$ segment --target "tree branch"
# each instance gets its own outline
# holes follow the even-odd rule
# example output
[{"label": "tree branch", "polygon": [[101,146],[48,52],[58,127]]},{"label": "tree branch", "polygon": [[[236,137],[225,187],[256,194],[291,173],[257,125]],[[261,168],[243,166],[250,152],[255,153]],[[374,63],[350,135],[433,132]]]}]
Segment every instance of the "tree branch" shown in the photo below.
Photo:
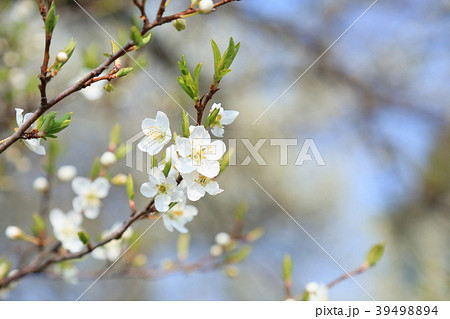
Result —
[{"label": "tree branch", "polygon": [[[41,106],[37,108],[31,117],[20,127],[1,144],[0,145],[0,154],[2,153],[13,144],[19,140],[29,127],[38,120],[39,117],[56,104],[72,94],[86,87],[88,81],[99,75],[111,65],[116,59],[121,57],[130,51],[134,50],[133,46],[136,45],[130,40],[124,47],[109,57],[101,64],[76,83],[59,94],[46,103],[41,102]],[[197,13],[198,9],[189,8],[176,14],[156,19],[150,23],[144,25],[141,31],[142,35],[154,28],[193,13]],[[224,0],[217,2],[213,8],[217,8],[228,3],[241,0]]]}]

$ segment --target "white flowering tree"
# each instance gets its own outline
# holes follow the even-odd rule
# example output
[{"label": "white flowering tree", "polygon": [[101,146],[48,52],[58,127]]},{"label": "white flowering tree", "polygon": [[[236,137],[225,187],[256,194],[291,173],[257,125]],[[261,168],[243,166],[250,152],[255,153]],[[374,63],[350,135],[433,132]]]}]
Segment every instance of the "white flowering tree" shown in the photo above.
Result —
[{"label": "white flowering tree", "polygon": [[[199,85],[202,63],[191,70],[183,55],[178,63],[180,74],[176,81],[191,100],[197,116],[193,120],[184,110],[179,114],[183,125],[177,130],[163,110],[158,111],[153,118],[143,118],[141,126],[143,137],[136,146],[152,160],[147,182],[141,184],[137,193],[133,176],[120,173],[112,176],[109,169],[120,162],[130,150],[122,140],[119,125],[112,128],[107,148],[94,162],[89,176],[82,176],[76,167],[69,165],[57,166],[59,148],[55,139],[62,130],[70,131],[71,112],[60,115],[54,110],[68,97],[98,83],[107,91],[112,91],[122,77],[128,76],[134,70],[123,62],[123,57],[132,54],[150,43],[153,29],[169,22],[179,31],[185,30],[187,18],[197,14],[208,14],[235,0],[223,0],[215,2],[211,0],[192,1],[184,11],[169,15],[164,15],[170,1],[161,0],[154,20],[149,19],[145,0],[132,1],[140,13],[140,23],[130,27],[129,42],[122,44],[113,41],[104,61],[85,74],[81,79],[52,98],[47,97],[47,88],[74,54],[77,43],[73,40],[52,58],[50,52],[53,34],[58,21],[54,0],[36,0],[44,25],[44,55],[39,75],[40,103],[33,112],[24,114],[24,109],[16,108],[16,130],[0,143],[0,155],[15,143],[22,142],[30,151],[47,158],[47,177],[36,178],[32,187],[42,194],[43,203],[37,212],[21,225],[7,227],[5,233],[8,238],[31,243],[37,250],[25,265],[15,265],[5,256],[0,257],[0,292],[5,293],[28,275],[38,273],[58,277],[77,284],[78,271],[73,262],[89,254],[94,258],[114,263],[127,253],[127,272],[118,275],[155,279],[167,273],[214,269],[223,267],[228,275],[235,276],[237,272],[236,264],[244,261],[251,251],[251,244],[263,236],[264,230],[258,227],[244,234],[242,230],[246,209],[245,204],[240,204],[236,211],[234,228],[216,234],[214,244],[202,259],[192,262],[187,261],[189,246],[188,224],[201,212],[192,204],[206,196],[214,196],[223,192],[217,180],[229,164],[229,151],[222,140],[213,140],[210,134],[221,139],[226,132],[226,126],[231,125],[239,115],[238,111],[225,109],[220,103],[211,103],[222,81],[227,74],[240,49],[231,37],[228,46],[224,51],[212,40],[212,52],[214,59],[214,73],[207,92],[201,92]],[[174,261],[167,263],[160,269],[141,269],[146,263],[145,256],[133,247],[143,234],[133,230],[135,224],[141,223],[150,226],[161,218],[167,231],[180,233],[177,244],[178,254]],[[110,229],[93,234],[86,231],[84,226],[89,220],[98,218],[102,212],[102,202],[107,201],[111,185],[123,187],[128,196],[129,214],[126,220],[116,222]],[[282,270],[287,299],[310,300],[327,300],[327,290],[339,282],[372,266],[382,257],[384,245],[380,244],[372,249],[365,263],[351,274],[346,274],[327,285],[310,283],[301,295],[293,296],[291,292],[292,265],[288,256],[284,260]],[[73,191],[72,209],[66,212],[57,207],[49,207],[49,196],[56,183],[70,183]],[[148,203],[141,209],[135,206],[135,196],[146,198]],[[32,232],[28,233],[21,228],[31,223]],[[104,273],[93,276],[100,278]]]}]

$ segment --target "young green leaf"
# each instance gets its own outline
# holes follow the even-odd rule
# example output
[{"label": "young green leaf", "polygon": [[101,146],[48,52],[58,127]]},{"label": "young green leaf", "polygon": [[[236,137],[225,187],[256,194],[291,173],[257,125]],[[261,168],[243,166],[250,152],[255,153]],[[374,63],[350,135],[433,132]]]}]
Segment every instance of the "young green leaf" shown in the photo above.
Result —
[{"label": "young green leaf", "polygon": [[91,180],[95,180],[99,175],[101,167],[100,157],[96,157],[93,164],[91,169],[90,178]]},{"label": "young green leaf", "polygon": [[78,231],[78,237],[84,245],[87,245],[89,243],[90,239],[89,235],[85,232],[84,231],[80,231],[79,233]]},{"label": "young green leaf", "polygon": [[58,18],[58,17],[55,12],[55,2],[52,2],[52,3],[49,10],[48,10],[45,21],[45,26],[46,34],[49,35],[52,33],[56,25]]},{"label": "young green leaf", "polygon": [[235,214],[236,221],[237,220],[241,222],[243,221],[247,212],[247,205],[243,200],[242,203],[241,201],[236,209]]},{"label": "young green leaf", "polygon": [[130,73],[133,69],[134,68],[129,67],[127,68],[123,68],[118,71],[116,75],[118,76],[116,77],[123,77]]},{"label": "young green leaf", "polygon": [[170,171],[172,165],[170,159],[165,165],[163,171],[164,176],[167,177]]},{"label": "young green leaf", "polygon": [[374,266],[375,264],[379,262],[379,261],[383,256],[385,249],[385,243],[379,243],[371,248],[367,255],[366,260],[367,265],[370,267]]},{"label": "young green leaf", "polygon": [[211,124],[215,122],[217,116],[220,111],[220,108],[215,108],[212,113],[208,116],[204,124],[205,129],[206,128],[210,126]]},{"label": "young green leaf", "polygon": [[229,263],[238,263],[244,261],[248,256],[251,252],[252,248],[250,245],[245,245],[239,250],[235,252],[229,254],[226,258],[226,262]]},{"label": "young green leaf", "polygon": [[285,255],[283,262],[282,277],[284,282],[291,282],[292,272],[292,263],[290,255]]},{"label": "young green leaf", "polygon": [[121,142],[120,133],[121,129],[119,124],[115,124],[111,130],[109,140],[109,148],[115,150],[120,143]]},{"label": "young green leaf", "polygon": [[126,185],[128,198],[129,200],[133,200],[134,198],[134,182],[132,177],[130,173],[127,178]]},{"label": "young green leaf", "polygon": [[137,26],[133,25],[131,28],[130,33],[130,38],[134,43],[137,47],[139,47],[143,39],[141,34]]},{"label": "young green leaf", "polygon": [[103,88],[106,91],[110,93],[114,91],[114,86],[108,81]]},{"label": "young green leaf", "polygon": [[190,136],[189,127],[189,116],[186,112],[185,113],[183,109],[182,112],[182,129],[183,137],[187,137],[186,138]]},{"label": "young green leaf", "polygon": [[34,236],[36,237],[40,237],[40,235],[45,229],[45,223],[41,216],[38,214],[34,213],[32,216],[34,222],[32,226],[31,225],[31,230]]}]

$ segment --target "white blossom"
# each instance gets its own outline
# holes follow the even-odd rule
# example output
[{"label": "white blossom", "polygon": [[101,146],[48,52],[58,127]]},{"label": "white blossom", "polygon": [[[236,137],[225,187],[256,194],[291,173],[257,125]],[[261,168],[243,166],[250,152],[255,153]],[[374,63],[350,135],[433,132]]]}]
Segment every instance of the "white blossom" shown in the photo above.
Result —
[{"label": "white blossom", "polygon": [[110,183],[104,177],[99,177],[93,181],[87,178],[83,177],[75,177],[72,182],[72,186],[73,190],[78,196],[73,199],[73,207],[76,212],[83,212],[86,217],[90,219],[95,219],[99,214],[99,209],[102,204],[101,199],[105,198],[108,194],[110,186]]},{"label": "white blossom", "polygon": [[214,6],[214,4],[212,0],[200,0],[200,1],[198,4],[199,12],[203,14],[207,14],[211,12]]},{"label": "white blossom", "polygon": [[[40,145],[40,138],[36,138],[38,139],[27,139],[23,140],[25,144],[30,150],[39,155],[45,155],[46,153],[44,146]],[[19,108],[16,108],[16,121],[19,128],[34,114],[32,113],[28,113],[24,115],[22,114],[24,110]],[[35,123],[30,127],[33,128],[36,126],[36,123]]]},{"label": "white blossom", "polygon": [[214,103],[211,108],[210,113],[211,114],[215,109],[219,109],[219,112],[214,122],[210,125],[211,127],[211,133],[217,137],[223,137],[224,131],[224,126],[233,123],[239,114],[239,112],[238,111],[230,110],[225,110],[222,108],[220,103]]},{"label": "white blossom", "polygon": [[108,167],[116,163],[117,159],[115,154],[109,151],[107,151],[102,154],[100,158],[100,162],[103,166]]},{"label": "white blossom", "polygon": [[163,221],[165,226],[168,230],[172,232],[174,228],[182,233],[187,233],[188,231],[185,225],[187,222],[192,221],[193,217],[198,214],[197,208],[191,205],[186,205],[185,200],[175,205],[163,215]]},{"label": "white blossom", "polygon": [[58,179],[64,182],[68,182],[72,180],[76,175],[77,173],[77,168],[71,165],[65,165],[63,166],[62,166],[58,169],[57,174]]},{"label": "white blossom", "polygon": [[76,212],[71,211],[66,214],[60,209],[54,208],[56,209],[52,209],[49,215],[50,222],[53,228],[53,232],[55,236],[61,243],[63,247],[73,253],[78,252],[82,250],[84,245],[81,241],[78,236],[78,232],[81,232],[82,215]]},{"label": "white blossom", "polygon": [[37,177],[33,182],[33,187],[36,191],[41,192],[45,192],[49,187],[49,182],[47,178],[43,177]]},{"label": "white blossom", "polygon": [[319,284],[315,282],[310,282],[305,286],[305,290],[309,295],[309,301],[327,301],[328,299],[328,290],[327,286],[323,283]]},{"label": "white blossom", "polygon": [[177,137],[176,142],[176,148],[179,155],[181,156],[174,164],[178,171],[183,174],[195,171],[209,178],[213,178],[219,174],[220,170],[220,165],[218,161],[223,155],[225,153],[226,147],[224,143],[218,140],[212,142],[209,134],[203,126],[190,126],[190,138]]},{"label": "white blossom", "polygon": [[142,131],[146,136],[138,143],[138,147],[142,152],[146,152],[150,155],[154,155],[160,152],[164,146],[171,140],[170,122],[166,114],[160,111],[158,111],[155,119],[145,118],[142,123]]},{"label": "white blossom", "polygon": [[188,199],[192,201],[196,201],[205,196],[206,192],[212,195],[216,195],[224,191],[220,188],[218,183],[212,179],[200,174],[196,171],[186,174],[182,174],[187,189],[186,191]]},{"label": "white blossom", "polygon": [[224,232],[219,232],[215,237],[215,242],[219,245],[224,246],[228,245],[231,241],[231,239],[230,235]]},{"label": "white blossom", "polygon": [[20,239],[24,234],[22,230],[19,227],[15,226],[8,226],[5,231],[5,234],[8,238],[13,239]]},{"label": "white blossom", "polygon": [[[111,262],[115,261],[119,258],[123,251],[125,247],[124,246],[125,241],[130,239],[133,233],[131,226],[122,234],[122,237],[118,239],[115,239],[102,246],[97,248],[92,252],[92,256],[97,259],[102,260],[107,260]],[[102,239],[106,238],[106,237],[115,232],[123,225],[119,223],[115,223],[111,229],[107,231],[102,233]]]},{"label": "white blossom", "polygon": [[169,208],[170,202],[179,202],[182,198],[182,194],[180,190],[177,186],[177,183],[175,177],[170,175],[166,177],[163,173],[161,169],[156,167],[152,169],[151,174],[149,174],[149,182],[144,183],[141,185],[140,192],[146,197],[150,198],[155,197],[154,201],[156,209],[160,212],[166,212]]}]

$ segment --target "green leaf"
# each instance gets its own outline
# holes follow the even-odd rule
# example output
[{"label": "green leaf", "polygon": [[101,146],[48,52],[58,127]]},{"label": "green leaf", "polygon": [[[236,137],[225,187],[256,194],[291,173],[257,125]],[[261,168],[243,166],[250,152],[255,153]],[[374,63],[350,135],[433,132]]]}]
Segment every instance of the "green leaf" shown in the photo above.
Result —
[{"label": "green leaf", "polygon": [[6,257],[2,256],[1,258],[0,256],[0,280],[4,279],[8,274],[10,270],[12,265],[11,261],[7,260]]},{"label": "green leaf", "polygon": [[252,230],[245,235],[245,239],[249,242],[254,242],[261,238],[264,234],[265,232],[264,228],[260,227],[259,227]]},{"label": "green leaf", "polygon": [[109,142],[109,148],[112,149],[116,149],[120,142],[121,142],[120,133],[121,131],[120,126],[119,124],[115,124],[112,128],[110,133]]},{"label": "green leaf", "polygon": [[78,231],[78,238],[81,240],[84,245],[87,245],[89,243],[90,239],[89,235],[85,232],[84,231],[80,231],[79,233]]},{"label": "green leaf", "polygon": [[371,267],[378,263],[381,258],[383,257],[385,249],[385,243],[379,243],[371,248],[366,257],[366,262],[369,267]]},{"label": "green leaf", "polygon": [[247,206],[246,202],[242,201],[241,201],[236,209],[235,214],[236,221],[237,220],[242,222],[245,218],[245,216],[247,212]]},{"label": "green leaf", "polygon": [[179,261],[183,261],[187,259],[189,251],[190,241],[190,237],[189,233],[180,233],[178,237],[177,244],[177,257]]},{"label": "green leaf", "polygon": [[137,26],[133,25],[131,28],[130,33],[130,38],[134,43],[137,47],[139,47],[143,39],[141,34]]},{"label": "green leaf", "polygon": [[67,61],[63,62],[57,63],[54,68],[56,71],[60,70],[65,63],[67,63],[71,57],[75,49],[77,42],[73,40],[73,38],[72,37],[68,45],[63,49],[61,51],[66,53],[68,58]]},{"label": "green leaf", "polygon": [[230,161],[230,157],[231,157],[234,151],[235,150],[231,149],[224,154],[222,159],[220,162],[220,168],[219,175],[222,174],[229,165]]},{"label": "green leaf", "polygon": [[149,34],[143,37],[141,42],[139,46],[140,47],[141,47],[149,43],[151,39],[152,35],[152,33],[149,33]]},{"label": "green leaf", "polygon": [[52,33],[56,25],[58,18],[58,17],[55,12],[55,2],[52,2],[52,3],[49,10],[48,10],[45,21],[45,26],[46,34],[49,35]]},{"label": "green leaf", "polygon": [[164,176],[167,177],[170,171],[172,165],[170,159],[165,165],[163,171]]},{"label": "green leaf", "polygon": [[229,254],[226,258],[226,262],[229,263],[238,263],[244,261],[248,256],[251,252],[252,248],[250,245],[245,245],[239,250],[235,252]]},{"label": "green leaf", "polygon": [[218,69],[218,65],[221,59],[221,55],[220,50],[218,46],[214,40],[211,40],[212,47],[213,51],[214,59],[214,64],[215,74],[217,74]]},{"label": "green leaf", "polygon": [[111,40],[111,45],[112,53],[113,55],[118,52],[120,48],[118,44],[115,41]]},{"label": "green leaf", "polygon": [[41,231],[42,233],[45,229],[45,223],[41,216],[38,214],[34,213],[32,216],[34,222],[32,226],[31,225],[31,230],[34,236],[36,237],[40,237]]},{"label": "green leaf", "polygon": [[204,124],[205,129],[206,128],[210,126],[211,124],[215,122],[217,116],[220,111],[220,108],[215,108],[212,113],[208,116]]},{"label": "green leaf", "polygon": [[292,272],[292,263],[290,255],[285,255],[284,259],[283,260],[283,264],[282,275],[283,281],[287,282],[291,282]]},{"label": "green leaf", "polygon": [[[198,92],[199,82],[199,78],[203,63],[202,65],[202,63],[198,63],[194,71],[194,82],[196,89],[197,87],[197,92]],[[198,93],[196,94],[198,95]]]},{"label": "green leaf", "polygon": [[132,177],[130,173],[127,178],[126,185],[128,198],[129,200],[133,200],[134,198],[134,182]]},{"label": "green leaf", "polygon": [[189,127],[189,116],[183,109],[182,112],[182,129],[183,137],[189,138],[188,137],[190,136]]},{"label": "green leaf", "polygon": [[117,161],[118,160],[119,160],[126,156],[129,150],[126,145],[125,143],[122,143],[117,149],[115,153]]},{"label": "green leaf", "polygon": [[118,76],[116,77],[123,77],[130,73],[133,69],[134,68],[129,67],[127,68],[123,68],[118,71],[116,75]]},{"label": "green leaf", "polygon": [[95,180],[99,175],[101,167],[100,157],[96,157],[93,164],[91,169],[90,178],[91,180]]},{"label": "green leaf", "polygon": [[195,80],[193,79],[186,62],[184,55],[181,57],[181,61],[178,61],[178,67],[180,71],[181,77],[178,77],[177,80],[179,84],[190,98],[197,102],[198,99],[198,80],[201,69],[202,64],[201,63],[197,65],[194,74]]}]

